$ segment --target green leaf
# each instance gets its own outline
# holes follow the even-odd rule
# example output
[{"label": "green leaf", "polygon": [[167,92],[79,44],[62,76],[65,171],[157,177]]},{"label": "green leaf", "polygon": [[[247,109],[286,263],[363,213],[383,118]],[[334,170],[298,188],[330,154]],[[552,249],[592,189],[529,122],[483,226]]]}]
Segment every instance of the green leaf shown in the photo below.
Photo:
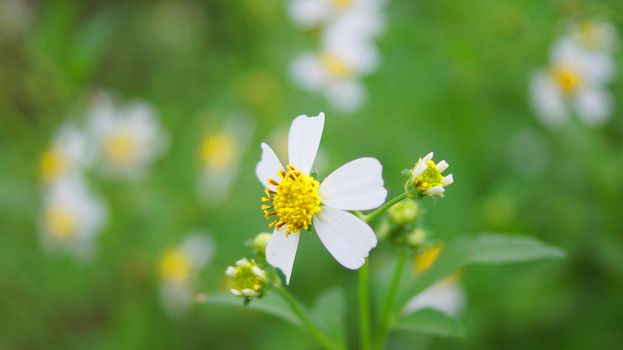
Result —
[{"label": "green leaf", "polygon": [[464,328],[462,323],[458,318],[434,309],[427,308],[408,315],[401,318],[395,326],[396,329],[416,332],[440,336],[451,337],[464,337]]},{"label": "green leaf", "polygon": [[260,299],[254,299],[245,307],[243,299],[226,293],[208,295],[205,299],[204,303],[234,306],[243,309],[251,310],[264,313],[270,315],[275,316],[299,328],[304,330],[304,327],[294,313],[290,309],[286,302],[276,294],[270,294]]},{"label": "green leaf", "polygon": [[561,258],[566,255],[562,250],[545,244],[533,237],[494,233],[483,233],[483,234],[464,236],[451,241],[447,244],[437,260],[430,268],[409,284],[401,295],[399,305],[404,305],[409,299],[441,279],[455,272],[463,266],[471,264],[498,264],[530,261],[548,258]]},{"label": "green leaf", "polygon": [[346,299],[343,291],[341,288],[335,287],[323,292],[316,300],[312,309],[312,316],[317,325],[333,339],[337,341],[341,345],[345,345],[346,339],[345,315],[346,309]]}]

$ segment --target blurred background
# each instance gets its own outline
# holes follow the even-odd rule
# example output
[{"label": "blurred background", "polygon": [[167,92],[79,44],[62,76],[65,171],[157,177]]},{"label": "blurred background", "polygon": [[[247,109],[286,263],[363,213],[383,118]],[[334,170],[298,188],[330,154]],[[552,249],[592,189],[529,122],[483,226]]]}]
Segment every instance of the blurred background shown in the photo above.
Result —
[{"label": "blurred background", "polygon": [[[430,151],[449,162],[455,181],[444,200],[425,201],[427,227],[442,240],[467,232],[498,231],[530,235],[567,250],[568,259],[500,267],[470,267],[461,274],[468,301],[463,316],[467,336],[460,340],[395,333],[390,348],[483,349],[618,349],[623,343],[623,223],[621,219],[623,192],[623,61],[616,49],[612,55],[618,69],[607,88],[614,98],[610,118],[597,127],[573,117],[555,128],[542,124],[531,106],[529,86],[533,71],[547,64],[551,46],[564,34],[569,21],[596,18],[607,21],[623,34],[623,5],[620,1],[542,0],[502,1],[392,0],[383,5],[384,29],[374,40],[379,56],[378,68],[359,79],[367,92],[359,108],[346,112],[318,93],[302,90],[291,77],[288,67],[299,52],[319,46],[319,30],[298,27],[288,14],[288,1],[220,0],[196,1],[62,1],[0,0],[0,349],[157,348],[220,349],[315,349],[313,342],[297,330],[279,320],[243,309],[192,304],[172,312],[162,291],[167,278],[175,280],[180,260],[162,258],[194,232],[209,238],[207,251],[188,294],[225,290],[224,270],[238,259],[251,254],[245,242],[268,228],[259,207],[262,188],[253,172],[260,155],[259,142],[268,141],[280,154],[289,123],[298,114],[316,115],[322,111],[327,115],[318,170],[324,176],[344,162],[364,155],[380,158],[389,195],[400,194],[404,180],[400,173]],[[356,275],[338,265],[313,235],[304,235],[289,290],[309,304],[319,292],[337,284],[345,287],[354,302]],[[60,162],[46,151],[63,148],[62,126],[69,123],[84,131],[82,142],[68,148],[83,154],[78,177],[89,195],[68,198],[46,178],[57,173]],[[93,119],[108,108],[116,117],[151,121],[134,144],[123,138],[91,147],[106,130],[117,130],[113,120],[94,125]],[[103,163],[126,164],[128,152],[136,148],[147,150],[136,156],[142,171],[101,169]],[[77,214],[75,220],[54,213],[55,198],[73,208],[93,208]],[[78,225],[89,248],[67,243]],[[356,326],[356,306],[348,307],[349,325]],[[73,221],[94,217],[83,227]]]}]

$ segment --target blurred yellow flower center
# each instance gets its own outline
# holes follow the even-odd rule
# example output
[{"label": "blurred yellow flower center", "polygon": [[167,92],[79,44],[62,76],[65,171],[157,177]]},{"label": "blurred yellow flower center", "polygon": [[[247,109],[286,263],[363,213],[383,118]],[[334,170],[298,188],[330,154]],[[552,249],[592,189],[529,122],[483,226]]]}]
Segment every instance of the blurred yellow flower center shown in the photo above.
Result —
[{"label": "blurred yellow flower center", "polygon": [[268,227],[275,227],[279,229],[285,225],[287,229],[286,236],[292,232],[299,233],[303,227],[306,231],[311,224],[313,215],[320,211],[320,197],[318,193],[319,182],[310,176],[296,169],[292,165],[288,165],[287,172],[283,169],[277,174],[281,181],[277,181],[271,178],[267,181],[276,187],[274,191],[268,188],[265,189],[265,195],[262,199],[263,204],[261,208],[264,212],[266,218],[276,217],[276,220],[270,223]]},{"label": "blurred yellow flower center", "polygon": [[190,274],[191,268],[191,262],[189,256],[178,250],[173,250],[165,254],[161,261],[160,268],[161,280],[168,282],[182,283],[186,282]]},{"label": "blurred yellow flower center", "polygon": [[67,239],[74,236],[77,225],[76,219],[72,213],[62,208],[54,206],[47,210],[45,218],[46,225],[54,238],[61,239]]},{"label": "blurred yellow flower center", "polygon": [[340,58],[333,54],[328,53],[321,56],[321,61],[329,75],[336,78],[346,78],[351,76],[352,72],[351,68]]},{"label": "blurred yellow flower center", "polygon": [[414,182],[414,186],[420,191],[424,192],[434,187],[439,186],[443,186],[443,177],[441,173],[437,168],[435,164],[432,160],[426,161],[426,170],[423,171],[422,174],[417,177]]},{"label": "blurred yellow flower center", "polygon": [[235,149],[235,145],[231,137],[225,134],[216,134],[206,137],[202,143],[200,151],[200,158],[204,165],[211,168],[222,169],[230,165],[234,157]]},{"label": "blurred yellow flower center", "polygon": [[113,161],[123,163],[132,160],[138,146],[134,137],[126,131],[119,131],[112,134],[105,140],[104,147],[104,151],[107,158]]},{"label": "blurred yellow flower center", "polygon": [[66,162],[61,153],[55,150],[48,150],[44,152],[40,161],[40,167],[41,175],[44,181],[48,182],[53,180],[61,175],[65,170],[66,166]]},{"label": "blurred yellow flower center", "polygon": [[563,67],[555,67],[552,71],[553,77],[561,91],[565,94],[570,94],[575,92],[579,87],[581,83],[581,79],[579,75],[574,70]]},{"label": "blurred yellow flower center", "polygon": [[434,263],[437,259],[443,248],[443,245],[435,245],[427,249],[422,252],[416,257],[414,266],[416,274],[420,274],[424,272],[430,268]]},{"label": "blurred yellow flower center", "polygon": [[337,7],[345,7],[349,5],[354,1],[352,0],[333,0],[333,4]]}]

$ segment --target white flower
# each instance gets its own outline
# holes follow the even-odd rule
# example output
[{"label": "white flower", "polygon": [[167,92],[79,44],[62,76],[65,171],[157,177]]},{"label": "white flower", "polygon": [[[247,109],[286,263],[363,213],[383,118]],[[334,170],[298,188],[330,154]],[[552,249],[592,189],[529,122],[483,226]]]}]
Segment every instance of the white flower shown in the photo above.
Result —
[{"label": "white flower", "polygon": [[210,237],[201,232],[193,232],[178,246],[170,249],[161,257],[159,268],[161,286],[160,290],[161,298],[165,308],[171,315],[176,316],[185,311],[192,300],[192,296],[195,291],[195,287],[198,274],[211,258],[213,253],[214,245]]},{"label": "white flower", "polygon": [[614,76],[615,66],[611,57],[601,54],[591,54],[579,48],[577,44],[568,39],[563,39],[553,48],[550,66],[547,70],[540,70],[532,77],[531,88],[532,104],[543,123],[550,125],[556,125],[565,121],[571,112],[575,112],[582,120],[591,125],[599,125],[608,120],[612,111],[613,104],[612,97],[604,86]]},{"label": "white flower", "polygon": [[55,136],[51,147],[44,152],[40,161],[41,176],[44,182],[48,184],[69,177],[81,174],[85,168],[92,161],[92,153],[88,143],[86,135],[73,123],[64,123],[58,130]]},{"label": "white flower", "polygon": [[453,183],[453,175],[451,174],[444,176],[441,174],[450,166],[445,160],[443,160],[436,164],[433,160],[434,153],[430,151],[424,158],[420,158],[411,171],[411,175],[408,181],[408,186],[412,186],[416,191],[422,195],[434,197],[443,197],[445,190],[445,188]]},{"label": "white flower", "polygon": [[223,200],[231,185],[236,178],[238,173],[240,160],[253,132],[253,127],[249,121],[240,119],[229,119],[221,129],[205,136],[201,144],[199,154],[202,169],[199,183],[200,193],[207,203],[216,204]]},{"label": "white flower", "polygon": [[54,250],[58,249],[68,251],[80,259],[87,260],[92,257],[94,241],[96,237],[100,232],[107,218],[107,211],[101,200],[90,193],[85,183],[80,177],[75,176],[53,183],[45,195],[41,224],[42,240],[45,247]]},{"label": "white flower", "polygon": [[616,29],[611,23],[600,20],[586,20],[572,23],[569,29],[570,37],[575,41],[583,48],[588,51],[610,53],[617,47],[618,37]]},{"label": "white flower", "polygon": [[116,108],[110,100],[104,98],[95,104],[90,114],[90,131],[96,141],[97,149],[102,171],[112,176],[134,180],[142,177],[156,157],[163,151],[167,143],[167,138],[157,120],[152,107],[143,102],[135,102],[121,108]]},{"label": "white flower", "polygon": [[360,158],[347,163],[333,172],[321,184],[309,175],[319,146],[324,124],[324,112],[316,117],[299,116],[293,122],[290,129],[288,145],[289,163],[285,169],[271,148],[266,144],[262,144],[262,157],[256,168],[256,176],[266,187],[262,208],[266,217],[274,219],[269,226],[275,228],[266,250],[267,261],[272,265],[282,270],[288,283],[290,278],[301,230],[309,230],[312,224],[325,247],[338,262],[349,269],[357,269],[363,265],[370,250],[376,246],[377,239],[372,229],[361,219],[345,210],[369,210],[380,206],[385,200],[387,192],[383,186],[382,167],[378,160],[371,158]]},{"label": "white flower", "polygon": [[304,89],[311,91],[321,92],[334,107],[342,112],[351,113],[358,109],[366,99],[366,92],[360,81],[360,77],[373,71],[378,66],[379,58],[378,50],[368,42],[346,41],[342,44],[338,44],[338,39],[334,42],[327,41],[319,53],[305,52],[295,58],[290,68],[290,73],[295,84]]},{"label": "white flower", "polygon": [[328,22],[333,20],[337,17],[350,13],[371,13],[378,12],[384,3],[384,0],[292,0],[289,5],[288,10],[288,14],[296,24],[304,28],[312,28],[320,26]]}]

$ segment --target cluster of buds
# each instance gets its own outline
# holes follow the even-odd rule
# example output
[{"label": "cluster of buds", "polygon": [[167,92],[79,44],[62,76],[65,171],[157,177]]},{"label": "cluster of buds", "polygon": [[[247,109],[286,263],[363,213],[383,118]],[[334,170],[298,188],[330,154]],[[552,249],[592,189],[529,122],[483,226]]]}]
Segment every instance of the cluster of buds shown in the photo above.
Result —
[{"label": "cluster of buds", "polygon": [[265,271],[261,269],[255,261],[244,258],[236,262],[235,266],[229,266],[226,271],[226,275],[229,277],[230,287],[231,285],[230,291],[233,295],[245,298],[246,303],[252,298],[258,297],[259,298],[263,296],[268,279]]}]

